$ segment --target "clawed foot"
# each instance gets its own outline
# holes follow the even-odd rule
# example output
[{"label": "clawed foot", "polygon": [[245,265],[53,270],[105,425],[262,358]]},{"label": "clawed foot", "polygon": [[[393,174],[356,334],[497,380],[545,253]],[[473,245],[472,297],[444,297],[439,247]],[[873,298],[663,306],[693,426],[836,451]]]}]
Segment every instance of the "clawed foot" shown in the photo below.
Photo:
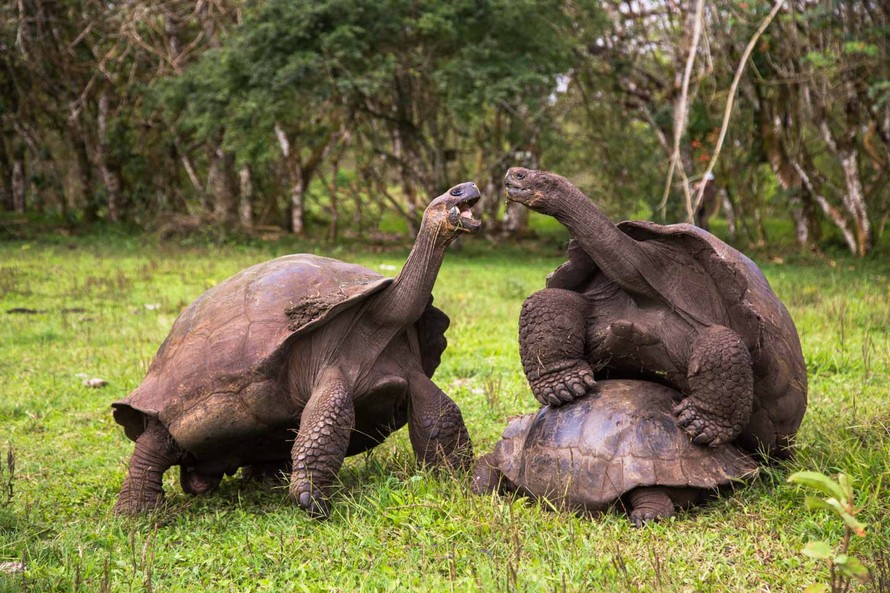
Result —
[{"label": "clawed foot", "polygon": [[291,488],[290,495],[293,500],[312,517],[318,519],[326,519],[330,516],[331,510],[331,504],[328,496],[323,495],[319,490],[304,486],[304,487]]},{"label": "clawed foot", "polygon": [[203,495],[214,491],[220,485],[223,475],[205,475],[181,465],[180,472],[180,485],[185,493],[191,495]]},{"label": "clawed foot", "polygon": [[636,508],[630,512],[629,519],[636,528],[641,528],[647,523],[660,520],[674,516],[675,513],[673,509],[667,510],[657,510],[649,508],[636,509]]},{"label": "clawed foot", "polygon": [[567,361],[565,365],[560,365],[555,369],[542,372],[536,377],[529,380],[532,390],[537,400],[543,405],[548,405],[558,406],[593,392],[596,383],[590,365],[583,361]]},{"label": "clawed foot", "polygon": [[113,508],[113,513],[118,516],[136,516],[152,512],[162,507],[164,503],[164,495],[162,492],[158,493],[152,493],[146,492],[142,496],[132,495],[125,487],[120,494]]},{"label": "clawed foot", "polygon": [[677,420],[677,424],[689,434],[693,442],[700,445],[715,447],[733,440],[741,432],[741,427],[735,427],[718,417],[703,411],[694,397],[688,397],[676,405],[673,410]]}]

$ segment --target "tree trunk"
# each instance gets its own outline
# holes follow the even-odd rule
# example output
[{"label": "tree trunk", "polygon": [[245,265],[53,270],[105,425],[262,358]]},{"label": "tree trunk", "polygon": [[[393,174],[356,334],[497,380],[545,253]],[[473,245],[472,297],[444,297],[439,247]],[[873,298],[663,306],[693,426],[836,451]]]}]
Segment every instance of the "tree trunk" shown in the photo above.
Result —
[{"label": "tree trunk", "polygon": [[852,254],[856,254],[857,243],[853,234],[849,229],[847,221],[841,212],[831,205],[826,198],[817,191],[809,175],[800,164],[792,160],[792,164],[799,175],[801,180],[822,210],[840,231]]},{"label": "tree trunk", "polygon": [[339,190],[338,186],[339,164],[339,159],[335,159],[332,165],[332,169],[328,185],[329,201],[329,207],[331,219],[328,231],[328,240],[332,242],[336,241],[338,234],[339,213],[338,200],[338,196]]},{"label": "tree trunk", "polygon": [[1,141],[0,144],[0,208],[4,211],[12,211],[14,207],[12,192],[12,169],[7,152]]},{"label": "tree trunk", "polygon": [[297,236],[304,234],[304,181],[298,155],[295,154],[290,141],[282,127],[276,122],[274,130],[282,152],[289,177],[290,195],[290,230]]},{"label": "tree trunk", "polygon": [[26,209],[26,190],[25,165],[23,150],[21,154],[16,154],[13,159],[11,184],[12,190],[13,210],[19,214],[24,214]]},{"label": "tree trunk", "polygon": [[252,177],[252,171],[250,165],[244,164],[239,171],[240,200],[239,215],[240,223],[244,228],[249,229],[253,226],[252,204],[254,195]]},{"label": "tree trunk", "polygon": [[[827,122],[823,117],[819,123],[819,129],[823,138],[830,150],[840,162],[844,175],[846,190],[843,197],[844,206],[852,219],[856,238],[855,246],[852,250],[853,254],[862,257],[870,252],[872,245],[871,229],[865,202],[858,164],[858,151],[855,145],[855,138],[844,138],[842,143],[836,140]],[[856,134],[854,129],[850,134]]]},{"label": "tree trunk", "polygon": [[735,242],[738,236],[737,231],[735,209],[729,197],[728,192],[724,189],[719,192],[727,225],[728,236],[731,241]]},{"label": "tree trunk", "polygon": [[84,131],[78,118],[68,119],[68,131],[71,148],[74,156],[74,173],[80,187],[85,223],[94,223],[98,218],[98,211],[96,203],[93,197],[92,176],[92,166],[90,162]]},{"label": "tree trunk", "polygon": [[211,170],[215,172],[213,182],[210,186],[213,193],[213,205],[214,215],[226,224],[233,224],[237,218],[237,189],[234,178],[234,155],[222,148],[222,143],[218,142],[212,154]]},{"label": "tree trunk", "polygon": [[99,97],[98,128],[99,140],[97,150],[97,159],[102,177],[107,191],[107,197],[108,219],[112,222],[119,222],[121,215],[121,180],[119,171],[110,154],[110,149],[108,139],[108,129],[109,101],[107,92],[102,92]]},{"label": "tree trunk", "polygon": [[514,202],[509,202],[506,207],[506,211],[503,220],[503,234],[511,236],[518,237],[528,232],[529,209],[521,204]]}]

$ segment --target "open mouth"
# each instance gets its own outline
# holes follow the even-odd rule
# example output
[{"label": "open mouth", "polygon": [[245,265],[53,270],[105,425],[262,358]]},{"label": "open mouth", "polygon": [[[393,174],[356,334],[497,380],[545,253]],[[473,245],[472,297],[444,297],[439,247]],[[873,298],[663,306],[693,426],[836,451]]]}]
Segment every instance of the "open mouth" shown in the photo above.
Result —
[{"label": "open mouth", "polygon": [[475,218],[471,209],[480,199],[478,192],[473,192],[455,203],[449,211],[452,224],[458,229],[467,232],[474,232],[481,227],[481,221]]},{"label": "open mouth", "polygon": [[512,201],[517,201],[519,196],[523,190],[520,186],[514,184],[509,182],[505,182],[505,187],[507,198]]}]

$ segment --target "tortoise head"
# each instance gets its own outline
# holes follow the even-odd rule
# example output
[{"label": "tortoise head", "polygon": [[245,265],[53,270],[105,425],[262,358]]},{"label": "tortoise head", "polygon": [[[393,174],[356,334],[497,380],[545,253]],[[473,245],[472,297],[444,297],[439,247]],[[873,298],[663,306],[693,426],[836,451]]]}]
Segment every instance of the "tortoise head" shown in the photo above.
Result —
[{"label": "tortoise head", "polygon": [[547,171],[533,170],[520,167],[513,167],[508,170],[505,179],[505,186],[508,199],[522,204],[538,212],[549,213],[548,207],[551,202],[550,197],[562,192],[567,182],[563,177]]},{"label": "tortoise head", "polygon": [[448,191],[434,199],[425,210],[423,218],[423,225],[434,231],[440,239],[452,240],[462,233],[476,233],[481,227],[481,221],[473,217],[472,208],[479,200],[481,195],[475,183],[471,182],[465,182],[452,187]]}]

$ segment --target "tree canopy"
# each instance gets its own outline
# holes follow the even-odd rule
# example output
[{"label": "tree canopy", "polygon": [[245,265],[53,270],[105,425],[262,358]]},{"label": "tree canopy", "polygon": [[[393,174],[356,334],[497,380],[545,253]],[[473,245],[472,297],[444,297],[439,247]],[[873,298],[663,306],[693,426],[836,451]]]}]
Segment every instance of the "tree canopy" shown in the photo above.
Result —
[{"label": "tree canopy", "polygon": [[[884,230],[890,210],[890,60],[887,53],[888,7],[878,1],[787,0],[772,23],[764,21],[775,2],[730,0],[689,0],[681,2],[526,0],[316,1],[120,2],[28,0],[0,7],[0,208],[12,212],[38,212],[85,224],[100,219],[151,226],[172,216],[233,227],[280,226],[300,235],[322,226],[329,235],[375,229],[382,214],[395,214],[412,233],[425,200],[455,182],[474,178],[488,197],[482,204],[492,232],[522,232],[525,212],[504,207],[497,198],[504,170],[514,164],[550,168],[572,178],[616,216],[682,220],[690,215],[689,197],[699,188],[702,204],[694,219],[701,225],[721,206],[732,234],[752,242],[767,242],[766,217],[789,217],[801,245],[836,241],[858,255],[869,253]],[[728,133],[712,179],[702,179],[718,139],[724,108],[733,99]],[[742,53],[761,25],[766,25],[748,60]],[[735,74],[741,75],[735,97],[728,93]],[[665,186],[671,162],[679,173]]]}]

